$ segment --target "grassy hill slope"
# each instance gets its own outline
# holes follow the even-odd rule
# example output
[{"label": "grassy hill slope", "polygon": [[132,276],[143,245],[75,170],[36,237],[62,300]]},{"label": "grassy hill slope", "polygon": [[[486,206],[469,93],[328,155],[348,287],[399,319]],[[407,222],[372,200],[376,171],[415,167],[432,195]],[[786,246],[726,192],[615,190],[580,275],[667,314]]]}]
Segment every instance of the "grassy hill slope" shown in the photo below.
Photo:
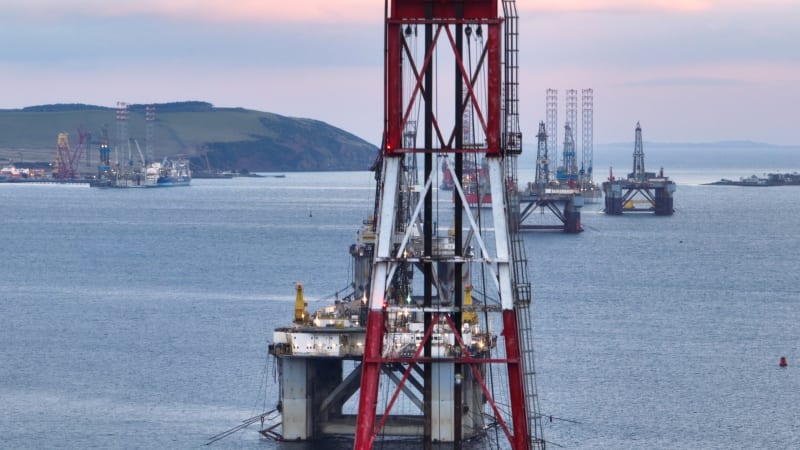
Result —
[{"label": "grassy hill slope", "polygon": [[[154,130],[153,159],[158,160],[166,156],[182,155],[190,158],[197,169],[205,167],[206,156],[214,169],[247,169],[251,171],[346,170],[366,170],[375,159],[378,148],[345,131],[316,120],[287,117],[271,113],[235,108],[216,108],[206,102],[179,102],[155,105],[156,115]],[[69,134],[71,149],[78,146],[78,128],[82,126],[90,135],[88,152],[81,157],[80,171],[92,171],[98,160],[97,148],[104,141],[115,147],[118,126],[115,109],[99,106],[79,105],[46,105],[14,110],[0,110],[0,164],[9,161],[55,161],[57,133],[65,132]],[[127,126],[129,138],[146,151],[144,105],[129,105]],[[127,159],[128,155],[117,155],[112,150],[112,158]],[[133,157],[139,158],[133,144]]]}]

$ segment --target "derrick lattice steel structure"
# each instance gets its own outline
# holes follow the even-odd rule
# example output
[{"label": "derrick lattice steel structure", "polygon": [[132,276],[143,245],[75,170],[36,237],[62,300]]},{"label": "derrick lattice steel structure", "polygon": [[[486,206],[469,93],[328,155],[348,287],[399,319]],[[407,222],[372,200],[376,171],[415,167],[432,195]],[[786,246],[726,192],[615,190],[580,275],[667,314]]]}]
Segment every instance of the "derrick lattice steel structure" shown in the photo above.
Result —
[{"label": "derrick lattice steel structure", "polygon": [[562,158],[562,164],[557,171],[557,179],[563,184],[567,184],[573,188],[577,187],[578,169],[574,136],[574,130],[569,121],[565,124],[564,131],[564,136]]},{"label": "derrick lattice steel structure", "polygon": [[127,157],[126,161],[130,161],[131,157],[131,148],[129,139],[128,118],[128,105],[124,102],[117,102],[116,117],[116,141],[114,149],[115,157],[114,165],[119,166],[121,159]]},{"label": "derrick lattice steel structure", "polygon": [[[577,89],[568,89],[566,92],[565,106],[566,120],[566,124],[569,125],[572,130],[577,130],[577,114],[578,110],[577,103]],[[566,135],[565,138],[566,141]]]},{"label": "derrick lattice steel structure", "polygon": [[146,164],[154,161],[155,153],[154,147],[155,137],[155,105],[145,105],[145,148],[144,159]]},{"label": "derrick lattice steel structure", "polygon": [[[514,0],[434,1],[396,0],[386,3],[384,126],[383,145],[375,166],[376,190],[374,214],[364,222],[351,249],[353,291],[326,308],[308,314],[299,284],[293,325],[275,329],[269,351],[276,359],[281,387],[277,409],[252,420],[263,420],[262,435],[272,438],[293,441],[355,436],[355,449],[368,449],[384,438],[420,439],[423,449],[445,442],[457,449],[466,441],[479,439],[515,450],[544,448],[535,374],[530,284],[524,242],[515,229],[520,212],[515,160],[523,148],[518,113],[517,11]],[[471,192],[479,199],[474,210],[468,207]],[[441,98],[452,102],[446,109]]]},{"label": "derrick lattice steel structure", "polygon": [[554,178],[562,184],[575,184],[583,194],[592,198],[598,193],[593,180],[593,151],[594,93],[593,89],[581,89],[580,106],[580,124],[578,120],[578,91],[574,89],[567,89],[564,103],[565,109],[565,115],[563,143],[563,152],[559,156],[556,151],[559,145],[558,136],[558,98],[556,89],[546,89],[546,131],[548,135],[548,148],[553,152],[551,168],[554,172]]},{"label": "derrick lattice steel structure", "polygon": [[593,184],[593,119],[594,115],[593,100],[593,89],[582,89],[582,94],[581,109],[582,115],[581,126],[582,144],[581,149],[582,153],[582,157],[580,173],[581,190],[584,191]]},{"label": "derrick lattice steel structure", "polygon": [[524,242],[519,232],[518,217],[519,197],[517,171],[517,156],[522,153],[522,137],[518,109],[519,100],[518,95],[519,45],[518,18],[515,0],[503,0],[505,48],[505,58],[503,62],[505,70],[504,96],[506,105],[503,114],[505,129],[502,152],[505,158],[505,168],[504,181],[506,212],[509,230],[510,250],[514,296],[514,306],[517,319],[517,333],[520,349],[527,416],[528,442],[531,448],[544,448],[543,430],[539,405],[534,356],[533,329],[530,316],[531,294],[531,284],[528,276],[527,259]]},{"label": "derrick lattice steel structure", "polygon": [[566,92],[566,99],[565,103],[566,119],[564,127],[563,149],[561,163],[557,169],[557,179],[563,184],[568,184],[573,188],[577,186],[578,168],[575,140],[575,134],[577,130],[577,90],[569,88]]},{"label": "derrick lattice steel structure", "polygon": [[550,178],[548,142],[548,136],[546,131],[544,122],[540,122],[537,136],[537,155],[535,180],[534,182],[537,190],[543,191],[550,182]]},{"label": "derrick lattice steel structure", "polygon": [[642,130],[639,122],[637,122],[635,133],[635,137],[633,157],[633,166],[632,171],[629,175],[629,179],[641,182],[645,181],[648,177],[649,174],[645,171],[644,154],[642,136]]},{"label": "derrick lattice steel structure", "polygon": [[[546,94],[546,121],[547,143],[547,147],[555,151],[558,147],[557,130],[558,124],[557,120],[558,102],[558,94],[556,89],[547,89]],[[554,159],[552,166],[554,170],[557,165],[557,155],[553,155]]]},{"label": "derrick lattice steel structure", "polygon": [[[392,409],[400,394],[418,389],[423,422],[422,439],[426,448],[438,441],[451,441],[460,446],[464,433],[476,430],[483,418],[466,419],[464,405],[486,409],[514,450],[544,445],[531,418],[539,414],[527,405],[535,403],[535,393],[529,393],[525,362],[529,356],[519,338],[531,336],[520,329],[517,306],[530,300],[527,279],[519,281],[519,272],[527,268],[517,260],[522,247],[509,230],[507,185],[516,175],[505,170],[521,145],[521,134],[517,128],[516,79],[516,54],[508,51],[503,72],[503,21],[497,1],[446,1],[393,0],[386,5],[385,126],[373,263],[370,285],[355,437],[355,449],[370,449],[392,419]],[[486,233],[466,204],[462,182],[465,153],[483,156],[490,184],[492,233]],[[453,154],[454,163],[447,166],[453,180],[454,200],[451,232],[442,237],[433,226],[442,220],[434,203],[433,181],[436,174],[435,154]],[[392,327],[387,325],[397,313],[424,318],[413,353],[394,352],[389,344]],[[405,171],[403,161],[410,152],[424,155],[423,185],[416,204],[409,204],[412,214],[401,214]],[[487,316],[486,323],[497,323],[504,330],[489,346],[500,351],[477,351],[466,337],[476,312]],[[467,267],[476,263],[491,275],[475,305],[468,305]],[[508,397],[501,401],[511,404],[507,412],[489,389],[486,376],[494,364],[505,368]],[[464,29],[481,30],[485,41],[475,68],[464,63]],[[425,110],[416,128],[423,136],[421,147],[409,147],[403,136],[416,104]],[[408,267],[422,272],[422,295],[414,302],[404,284]],[[396,388],[386,402],[379,402],[380,378],[393,370]],[[424,48],[420,58],[410,49],[407,37],[416,28],[423,28]],[[475,142],[462,142],[465,110],[476,118]],[[448,96],[454,100],[452,116],[438,113],[434,99]],[[404,89],[403,66],[411,66],[414,78],[411,89]],[[506,25],[506,45],[516,38],[516,22]],[[437,73],[437,68],[449,64],[453,73]],[[486,405],[469,400],[478,392]],[[507,14],[514,2],[502,2]],[[449,346],[438,345],[442,339],[451,339]],[[440,247],[443,238],[451,244]],[[473,244],[480,249],[473,254]]]}]

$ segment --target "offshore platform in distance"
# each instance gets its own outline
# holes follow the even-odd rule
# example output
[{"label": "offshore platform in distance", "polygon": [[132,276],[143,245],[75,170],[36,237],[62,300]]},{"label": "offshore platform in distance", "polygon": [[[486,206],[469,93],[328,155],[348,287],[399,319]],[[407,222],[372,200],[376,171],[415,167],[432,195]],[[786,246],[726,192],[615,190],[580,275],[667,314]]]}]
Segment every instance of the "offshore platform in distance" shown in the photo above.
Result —
[{"label": "offshore platform in distance", "polygon": [[[519,231],[538,230],[561,230],[567,233],[578,233],[582,231],[580,209],[584,204],[584,198],[579,188],[578,171],[575,161],[574,143],[569,122],[565,127],[564,155],[565,164],[558,168],[556,178],[552,180],[550,166],[550,159],[548,151],[548,135],[546,131],[544,122],[540,122],[537,137],[537,149],[536,172],[534,182],[529,184],[526,189],[520,191],[517,199],[518,203],[514,207],[512,211],[518,217],[516,221]],[[554,223],[537,223],[528,219],[538,211],[542,215],[548,212],[557,219]]]},{"label": "offshore platform in distance", "polygon": [[[578,122],[578,90],[569,88],[566,92],[566,121],[564,125],[563,150],[560,163],[557,152],[558,140],[557,124],[558,110],[558,91],[554,89],[546,89],[546,122],[540,121],[537,136],[537,150],[535,180],[519,191],[519,195],[514,201],[515,222],[520,231],[541,230],[558,230],[568,233],[578,233],[583,231],[581,223],[581,208],[586,204],[596,203],[601,196],[600,187],[593,182],[593,89],[581,89],[581,123]],[[576,134],[581,134],[581,160],[579,161]]]},{"label": "offshore platform in distance", "polygon": [[658,174],[645,171],[641,125],[637,122],[635,133],[635,139],[633,159],[633,170],[626,179],[616,179],[613,174],[613,170],[610,170],[609,177],[602,185],[605,196],[605,213],[609,215],[620,215],[626,212],[636,212],[653,213],[664,216],[672,215],[674,211],[673,202],[673,195],[676,189],[676,184],[666,176],[661,168]]}]

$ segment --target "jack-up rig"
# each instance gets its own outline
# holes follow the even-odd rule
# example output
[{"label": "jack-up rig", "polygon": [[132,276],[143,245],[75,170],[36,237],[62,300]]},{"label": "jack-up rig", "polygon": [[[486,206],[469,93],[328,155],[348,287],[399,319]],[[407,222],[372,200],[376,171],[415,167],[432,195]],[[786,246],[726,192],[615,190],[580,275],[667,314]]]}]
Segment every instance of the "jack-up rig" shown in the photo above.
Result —
[{"label": "jack-up rig", "polygon": [[[562,230],[568,233],[578,233],[583,231],[580,218],[580,209],[584,203],[584,199],[577,185],[577,169],[571,172],[576,176],[569,179],[571,183],[551,179],[549,154],[547,145],[548,139],[544,122],[540,122],[537,137],[538,144],[537,148],[536,171],[534,182],[529,184],[527,188],[519,193],[518,199],[520,212],[517,221],[519,230]],[[529,220],[537,211],[543,216],[549,213],[558,220],[542,221],[535,221]],[[574,167],[574,145],[570,138],[565,136],[565,155],[571,152]],[[560,168],[557,176],[567,178]],[[570,132],[570,127],[568,123],[565,128],[568,136]]]},{"label": "jack-up rig", "polygon": [[566,121],[564,126],[563,149],[560,165],[556,154],[557,140],[557,89],[548,89],[546,93],[546,122],[539,122],[535,180],[520,191],[518,201],[519,214],[516,222],[520,230],[561,230],[567,233],[578,233],[584,230],[581,225],[581,209],[585,203],[594,203],[601,194],[593,181],[593,89],[582,89],[582,158],[579,165],[575,134],[578,129],[578,101],[577,90],[569,89],[566,96]]},{"label": "jack-up rig", "polygon": [[[565,131],[563,141],[563,156],[560,164],[551,164],[556,174],[556,180],[559,184],[577,186],[587,203],[593,203],[600,195],[599,189],[593,182],[593,124],[594,112],[593,89],[581,89],[581,121],[578,123],[578,91],[574,89],[567,89],[566,94],[566,114]],[[554,150],[557,146],[557,132],[556,128],[557,114],[557,89],[548,89],[546,95],[546,112],[547,122],[546,131],[549,135],[547,142],[550,148]],[[579,163],[577,152],[578,134],[581,138],[581,158]]]},{"label": "jack-up rig", "polygon": [[673,195],[676,189],[676,184],[664,175],[662,167],[658,174],[645,171],[641,124],[637,122],[635,133],[635,140],[633,158],[633,171],[629,173],[627,179],[615,179],[611,169],[608,180],[603,183],[603,189],[605,196],[605,213],[609,215],[620,215],[624,212],[653,212],[657,215],[672,215],[674,211],[673,206]]},{"label": "jack-up rig", "polygon": [[[486,439],[488,445],[517,449],[545,449],[535,376],[530,310],[531,294],[524,244],[512,225],[511,199],[516,193],[516,159],[522,149],[516,107],[516,47],[507,43],[516,39],[516,7],[513,0],[454,1],[388,0],[385,21],[385,108],[384,137],[377,172],[375,215],[364,222],[350,251],[353,264],[353,292],[333,305],[309,314],[306,310],[302,286],[298,285],[293,325],[275,329],[269,351],[277,363],[280,385],[277,410],[248,419],[250,424],[262,420],[264,436],[284,440],[316,440],[334,437],[354,437],[354,449],[361,450],[395,439],[420,441],[424,449],[442,442],[459,449],[468,440]],[[465,158],[473,155],[484,158],[491,201],[487,208],[469,209],[465,191]],[[439,154],[453,157],[448,167],[454,188],[440,199],[436,184]],[[465,37],[482,36],[479,63],[471,69],[465,62]],[[477,118],[476,140],[465,144],[462,129],[467,108]],[[442,115],[436,107],[438,97],[453,99],[451,111]],[[423,160],[419,182],[416,163],[418,155]],[[423,142],[417,143],[417,130]]]}]

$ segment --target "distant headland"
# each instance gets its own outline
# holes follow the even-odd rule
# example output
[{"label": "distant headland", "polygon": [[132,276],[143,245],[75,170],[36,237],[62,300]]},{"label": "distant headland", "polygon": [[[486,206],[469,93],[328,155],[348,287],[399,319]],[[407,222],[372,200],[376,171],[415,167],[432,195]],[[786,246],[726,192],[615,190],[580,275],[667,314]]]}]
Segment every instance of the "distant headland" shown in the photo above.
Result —
[{"label": "distant headland", "polygon": [[[155,124],[152,140],[153,158],[158,159],[168,156],[181,155],[189,159],[195,169],[236,170],[246,169],[252,172],[329,171],[367,170],[377,157],[377,147],[350,133],[318,120],[292,117],[241,108],[220,108],[202,100],[154,104]],[[51,104],[0,110],[0,164],[18,161],[54,161],[56,157],[57,137],[59,133],[68,133],[71,146],[79,145],[79,128],[83,130],[86,149],[79,165],[90,171],[97,162],[97,150],[102,143],[114,145],[117,133],[116,108],[84,104]],[[126,125],[129,138],[145,148],[145,104],[128,104]]]}]

